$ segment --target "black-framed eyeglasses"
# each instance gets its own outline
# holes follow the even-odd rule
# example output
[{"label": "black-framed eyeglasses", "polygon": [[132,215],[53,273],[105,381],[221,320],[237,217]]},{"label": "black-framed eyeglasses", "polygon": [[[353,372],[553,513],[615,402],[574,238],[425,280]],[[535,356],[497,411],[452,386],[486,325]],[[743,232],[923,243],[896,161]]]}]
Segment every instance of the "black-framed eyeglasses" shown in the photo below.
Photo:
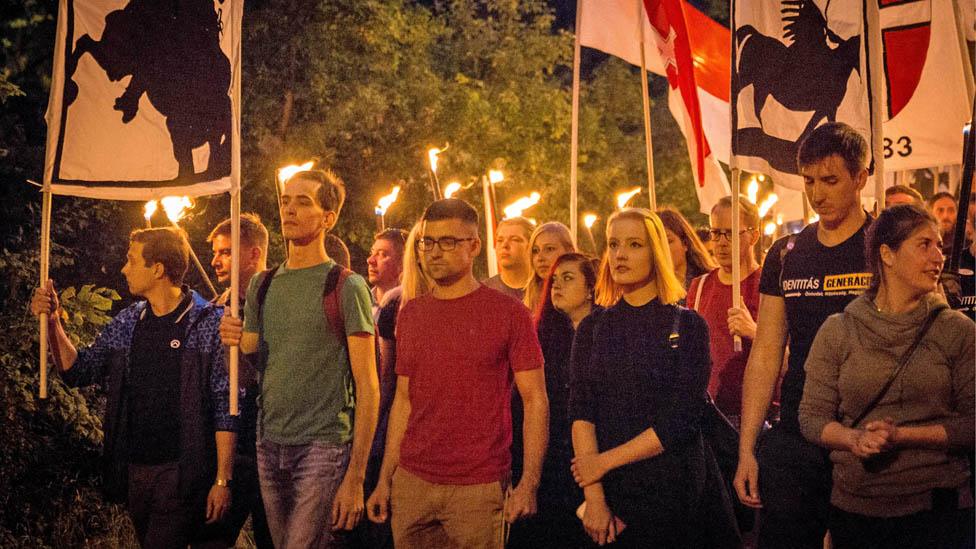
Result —
[{"label": "black-framed eyeglasses", "polygon": [[459,242],[470,241],[476,240],[473,238],[458,238],[450,236],[446,236],[435,239],[427,237],[417,240],[417,247],[419,251],[426,252],[431,252],[436,244],[443,251],[450,251],[455,249]]},{"label": "black-framed eyeglasses", "polygon": [[[708,234],[710,240],[717,241],[721,238],[725,238],[727,241],[731,241],[731,237],[734,232],[730,229],[711,229]],[[740,231],[740,235],[744,234],[751,231],[756,230],[752,227],[748,227]]]}]

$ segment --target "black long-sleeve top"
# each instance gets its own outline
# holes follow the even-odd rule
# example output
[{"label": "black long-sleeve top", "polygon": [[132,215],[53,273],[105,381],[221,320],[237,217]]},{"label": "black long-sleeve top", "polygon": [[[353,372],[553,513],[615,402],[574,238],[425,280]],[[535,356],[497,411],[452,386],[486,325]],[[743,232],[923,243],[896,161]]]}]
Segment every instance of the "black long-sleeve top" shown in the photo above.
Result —
[{"label": "black long-sleeve top", "polygon": [[679,327],[678,350],[672,349],[669,342],[677,307],[664,305],[656,299],[640,307],[633,307],[624,300],[600,314],[588,317],[579,325],[572,352],[572,376],[569,407],[569,421],[585,421],[595,424],[598,447],[601,452],[624,444],[650,428],[654,429],[665,450],[660,455],[610,471],[604,479],[605,492],[613,511],[624,516],[635,512],[641,515],[657,506],[686,507],[701,493],[704,463],[700,431],[700,421],[710,368],[708,326],[695,312],[684,310]]}]

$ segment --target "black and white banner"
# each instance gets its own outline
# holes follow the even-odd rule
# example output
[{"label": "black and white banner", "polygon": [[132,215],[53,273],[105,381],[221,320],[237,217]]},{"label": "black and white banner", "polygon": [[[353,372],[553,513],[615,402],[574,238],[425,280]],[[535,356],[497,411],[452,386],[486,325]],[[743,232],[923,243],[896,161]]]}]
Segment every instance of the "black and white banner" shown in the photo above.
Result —
[{"label": "black and white banner", "polygon": [[802,180],[797,174],[796,160],[798,145],[814,128],[828,121],[840,121],[849,124],[871,141],[871,103],[863,8],[864,0],[734,0],[732,4],[733,28],[732,57],[732,150],[740,168],[771,175],[777,184],[796,189],[802,188]]},{"label": "black and white banner", "polygon": [[60,0],[53,78],[47,114],[48,130],[45,177],[53,193],[107,199],[146,200],[167,195],[196,196],[226,192],[238,186],[239,145],[241,60],[240,37],[243,0]]}]

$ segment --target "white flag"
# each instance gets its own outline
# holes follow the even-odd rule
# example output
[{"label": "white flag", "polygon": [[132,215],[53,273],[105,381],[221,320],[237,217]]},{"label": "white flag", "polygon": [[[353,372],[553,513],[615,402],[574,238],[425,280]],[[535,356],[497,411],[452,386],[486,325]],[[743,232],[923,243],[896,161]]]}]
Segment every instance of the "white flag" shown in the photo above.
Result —
[{"label": "white flag", "polygon": [[44,178],[55,194],[140,201],[172,194],[197,196],[225,192],[240,184],[232,178],[232,164],[239,149],[240,97],[240,35],[243,0],[221,0],[175,3],[146,0],[60,1],[52,86],[46,118],[49,125]]}]

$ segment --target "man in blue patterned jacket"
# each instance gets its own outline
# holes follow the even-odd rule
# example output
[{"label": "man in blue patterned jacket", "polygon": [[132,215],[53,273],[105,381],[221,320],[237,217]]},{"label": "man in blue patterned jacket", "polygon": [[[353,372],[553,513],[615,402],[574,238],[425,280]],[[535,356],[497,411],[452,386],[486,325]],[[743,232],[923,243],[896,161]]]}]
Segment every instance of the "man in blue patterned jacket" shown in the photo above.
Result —
[{"label": "man in blue patterned jacket", "polygon": [[102,385],[107,391],[103,466],[106,494],[109,500],[126,502],[142,547],[186,547],[201,524],[218,521],[229,508],[236,421],[228,412],[228,377],[218,331],[222,310],[207,303],[182,283],[188,264],[189,247],[183,232],[172,228],[136,230],[131,234],[127,261],[122,271],[132,295],[144,298],[123,310],[109,323],[91,346],[77,351],[61,326],[59,304],[52,280],[36,290],[31,305],[33,314],[49,313],[49,335],[54,361],[68,386]]}]

